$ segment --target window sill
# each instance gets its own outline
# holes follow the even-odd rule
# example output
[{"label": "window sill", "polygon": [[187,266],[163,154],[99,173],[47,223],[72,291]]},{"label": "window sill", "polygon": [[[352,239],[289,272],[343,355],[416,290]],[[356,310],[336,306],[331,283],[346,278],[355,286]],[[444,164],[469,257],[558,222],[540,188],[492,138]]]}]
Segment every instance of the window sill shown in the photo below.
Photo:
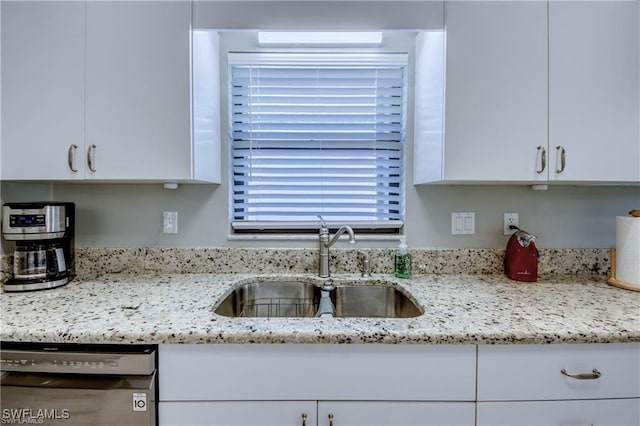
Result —
[{"label": "window sill", "polygon": [[[260,241],[318,241],[318,234],[281,234],[259,233],[253,233],[251,234],[228,234],[228,240],[233,241],[249,241],[253,240]],[[392,241],[396,242],[400,240],[400,235],[396,234],[364,234],[356,232],[356,237],[357,241]],[[342,242],[342,239],[347,240],[347,236],[339,238]]]}]

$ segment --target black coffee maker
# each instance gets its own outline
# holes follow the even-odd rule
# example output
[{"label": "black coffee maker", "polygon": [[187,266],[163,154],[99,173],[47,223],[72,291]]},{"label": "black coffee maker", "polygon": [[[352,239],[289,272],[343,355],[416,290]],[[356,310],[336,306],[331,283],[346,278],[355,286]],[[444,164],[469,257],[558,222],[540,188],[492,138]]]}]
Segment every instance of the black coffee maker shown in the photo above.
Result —
[{"label": "black coffee maker", "polygon": [[3,284],[3,289],[8,292],[40,290],[59,287],[68,283],[75,275],[74,246],[75,204],[67,202],[29,202],[27,203],[4,203],[2,210],[2,234],[6,240],[15,241],[16,245],[13,264],[13,277]]}]

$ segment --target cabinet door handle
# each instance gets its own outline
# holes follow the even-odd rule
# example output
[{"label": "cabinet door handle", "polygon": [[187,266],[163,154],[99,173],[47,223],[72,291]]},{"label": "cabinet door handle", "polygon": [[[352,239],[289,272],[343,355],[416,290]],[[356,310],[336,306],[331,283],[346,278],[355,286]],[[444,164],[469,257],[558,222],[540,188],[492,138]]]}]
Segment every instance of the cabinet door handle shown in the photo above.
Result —
[{"label": "cabinet door handle", "polygon": [[562,146],[557,146],[556,149],[560,155],[560,168],[556,168],[556,173],[560,174],[564,171],[566,163],[566,151],[564,147]]},{"label": "cabinet door handle", "polygon": [[329,414],[328,416],[329,422],[329,426],[333,426],[333,422],[334,416],[333,414]]},{"label": "cabinet door handle", "polygon": [[88,168],[89,168],[91,172],[96,172],[96,170],[94,166],[94,153],[96,148],[96,144],[91,144],[88,149],[87,152],[87,160]]},{"label": "cabinet door handle", "polygon": [[546,168],[546,149],[542,146],[538,146],[537,149],[540,154],[540,168],[535,171],[539,174],[540,174],[544,172]]},{"label": "cabinet door handle", "polygon": [[302,426],[306,426],[307,416],[306,412],[305,414],[304,412],[301,417],[302,417]]},{"label": "cabinet door handle", "polygon": [[579,380],[594,380],[600,378],[602,374],[596,369],[593,369],[591,373],[572,374],[568,373],[565,369],[561,369],[561,374],[568,377]]},{"label": "cabinet door handle", "polygon": [[68,155],[68,166],[71,171],[75,173],[78,172],[78,169],[74,168],[74,165],[75,151],[78,147],[77,145],[73,144],[69,146]]}]

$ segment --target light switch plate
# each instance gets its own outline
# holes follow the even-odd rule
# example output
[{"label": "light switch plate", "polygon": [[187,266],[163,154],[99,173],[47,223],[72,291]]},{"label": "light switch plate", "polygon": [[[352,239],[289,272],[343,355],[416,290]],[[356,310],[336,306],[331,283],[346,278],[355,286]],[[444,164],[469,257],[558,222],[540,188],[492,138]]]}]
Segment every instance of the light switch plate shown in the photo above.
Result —
[{"label": "light switch plate", "polygon": [[475,234],[475,212],[453,212],[451,215],[451,231],[452,235],[470,235]]}]

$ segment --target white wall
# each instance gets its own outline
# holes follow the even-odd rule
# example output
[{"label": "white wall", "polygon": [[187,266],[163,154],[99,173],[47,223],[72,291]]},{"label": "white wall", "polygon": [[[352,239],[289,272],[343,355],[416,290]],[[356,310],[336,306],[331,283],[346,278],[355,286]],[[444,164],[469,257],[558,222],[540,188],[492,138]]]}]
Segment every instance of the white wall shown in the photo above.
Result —
[{"label": "white wall", "polygon": [[[503,248],[508,238],[502,235],[502,212],[519,211],[521,227],[539,236],[538,248],[590,248],[610,247],[615,245],[615,215],[626,215],[629,210],[639,207],[640,187],[551,187],[546,191],[533,191],[529,187],[511,186],[428,186],[416,187],[409,185],[407,196],[406,232],[410,246],[428,248]],[[77,208],[77,246],[85,247],[316,247],[315,237],[286,240],[235,241],[227,239],[227,193],[221,185],[182,185],[176,190],[166,190],[157,184],[122,185],[98,184],[54,184],[55,200],[76,202]],[[39,185],[13,184],[4,182],[2,186],[2,202],[43,199],[49,193]],[[454,211],[476,211],[476,234],[471,236],[450,236],[450,213]],[[161,222],[163,210],[179,212],[179,227],[177,235],[161,235]],[[358,247],[393,247],[398,243],[359,241]]]}]

